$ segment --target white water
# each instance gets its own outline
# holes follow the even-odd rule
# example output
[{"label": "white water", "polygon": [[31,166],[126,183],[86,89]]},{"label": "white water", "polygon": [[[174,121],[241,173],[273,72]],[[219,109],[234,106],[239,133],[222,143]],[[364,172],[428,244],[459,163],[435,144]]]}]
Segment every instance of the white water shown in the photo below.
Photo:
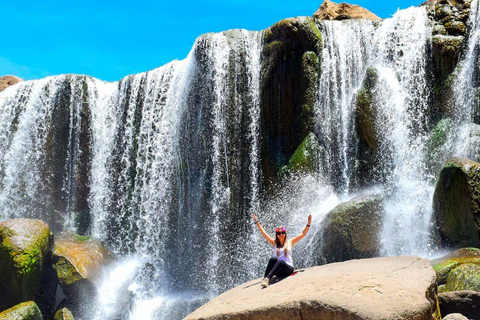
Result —
[{"label": "white water", "polygon": [[[412,8],[398,12],[377,27],[370,21],[321,22],[324,44],[317,110],[317,134],[326,154],[325,161],[319,164],[320,176],[295,176],[274,199],[262,199],[260,164],[260,93],[261,33],[237,31],[205,35],[198,40],[188,57],[149,72],[130,76],[117,83],[108,83],[82,76],[61,76],[23,83],[0,93],[0,146],[1,158],[0,220],[23,216],[42,218],[54,211],[53,221],[64,219],[61,225],[73,228],[76,223],[78,195],[76,181],[82,165],[81,126],[86,117],[81,108],[87,105],[90,112],[90,166],[88,205],[92,219],[90,227],[93,235],[104,240],[120,255],[134,254],[137,258],[127,259],[108,274],[101,288],[102,294],[96,307],[96,319],[114,319],[124,296],[134,297],[124,316],[130,319],[161,319],[180,318],[215,295],[247,279],[259,276],[270,250],[251,223],[251,213],[259,215],[265,228],[271,230],[279,224],[288,225],[290,234],[298,234],[304,227],[308,214],[312,214],[316,227],[334,206],[353,197],[350,184],[356,166],[353,160],[355,93],[361,85],[368,67],[375,69],[379,77],[375,89],[383,168],[386,216],[381,237],[383,255],[414,254],[428,256],[432,254],[430,234],[432,179],[426,168],[424,150],[429,126],[427,56],[431,32],[424,8]],[[473,66],[478,63],[474,47],[478,44],[478,1],[475,1],[471,19],[473,28],[456,93],[459,107],[459,121],[470,128],[473,85]],[[41,170],[52,161],[43,152],[50,145],[55,103],[68,90],[68,120],[64,167],[59,178],[52,168],[46,173]],[[313,230],[297,249],[298,266],[308,266],[316,257]],[[43,183],[45,176],[60,182],[57,188],[62,197],[55,198]],[[239,192],[248,193],[249,200],[243,209],[229,207]],[[230,239],[229,234],[243,234],[245,239]],[[471,152],[457,150],[459,156]]]}]

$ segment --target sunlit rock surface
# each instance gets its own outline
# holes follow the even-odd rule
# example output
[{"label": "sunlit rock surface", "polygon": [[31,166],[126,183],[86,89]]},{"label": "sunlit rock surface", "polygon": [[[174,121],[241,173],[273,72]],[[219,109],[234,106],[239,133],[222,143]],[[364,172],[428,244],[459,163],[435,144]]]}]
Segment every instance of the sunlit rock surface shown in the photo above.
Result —
[{"label": "sunlit rock surface", "polygon": [[317,19],[332,20],[360,19],[359,18],[374,20],[381,20],[381,18],[377,16],[373,13],[366,9],[359,6],[346,3],[342,3],[338,4],[333,2],[329,0],[325,0],[319,8],[314,14],[313,17]]},{"label": "sunlit rock surface", "polygon": [[325,319],[440,319],[436,301],[436,276],[428,260],[415,257],[393,257],[356,260],[340,263],[335,263],[301,270],[296,274],[261,290],[260,279],[252,280],[226,292],[195,311],[184,319],[202,319]]}]

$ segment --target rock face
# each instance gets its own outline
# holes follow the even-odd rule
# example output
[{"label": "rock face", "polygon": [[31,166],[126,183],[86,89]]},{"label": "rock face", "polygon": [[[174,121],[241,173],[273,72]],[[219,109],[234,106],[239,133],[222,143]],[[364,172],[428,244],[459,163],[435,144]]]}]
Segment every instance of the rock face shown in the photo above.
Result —
[{"label": "rock face", "polygon": [[361,196],[340,204],[327,214],[323,223],[323,229],[322,240],[324,257],[327,263],[343,261],[353,259],[368,258],[378,256],[380,246],[378,236],[380,229],[380,222],[383,215],[383,202],[381,196]]},{"label": "rock face", "polygon": [[7,88],[8,87],[13,85],[19,82],[22,82],[23,80],[15,76],[10,75],[8,76],[1,76],[0,79],[0,92]]},{"label": "rock face", "polygon": [[262,160],[263,174],[267,181],[276,179],[280,172],[281,168],[285,166],[309,132],[313,132],[314,106],[318,84],[322,45],[322,36],[313,18],[303,17],[282,20],[265,30],[262,54],[261,77],[261,91],[262,121],[261,128],[263,140],[262,147]]},{"label": "rock face", "polygon": [[337,4],[329,0],[325,0],[319,8],[314,14],[313,17],[317,19],[330,20],[360,19],[381,20],[380,18],[368,10],[357,5],[355,5],[344,3]]},{"label": "rock face", "polygon": [[62,233],[55,242],[55,249],[53,253],[53,260],[54,266],[58,279],[60,285],[68,300],[67,305],[72,307],[74,311],[84,312],[85,311],[80,305],[88,307],[88,302],[96,298],[98,280],[106,265],[115,259],[114,255],[99,241],[89,237],[81,236],[69,233]]},{"label": "rock face", "polygon": [[480,172],[480,163],[461,158],[453,158],[448,160],[440,173],[435,190],[433,201],[434,214],[438,225],[443,245],[457,247],[478,247],[480,244]]},{"label": "rock face", "polygon": [[315,173],[318,164],[320,160],[321,148],[317,139],[314,133],[310,132],[305,138],[304,140],[293,154],[284,170],[287,173],[299,172],[304,173]]},{"label": "rock face", "polygon": [[475,291],[453,291],[455,292],[439,293],[438,298],[441,314],[444,316],[451,314],[461,313],[461,314],[469,319],[474,320],[480,320],[480,293]]},{"label": "rock face", "polygon": [[38,307],[35,302],[31,301],[27,301],[19,304],[15,306],[0,313],[0,320],[43,320],[43,317]]},{"label": "rock face", "polygon": [[394,257],[357,260],[330,264],[306,269],[264,289],[260,288],[260,279],[250,281],[228,291],[204,305],[185,318],[189,320],[198,319],[272,319],[273,314],[276,320],[287,319],[408,319],[440,319],[436,298],[436,276],[428,261],[424,259],[413,257]]},{"label": "rock face", "polygon": [[454,314],[450,314],[443,318],[443,320],[469,320],[469,319],[462,315],[463,314],[457,313],[452,313]]},{"label": "rock face", "polygon": [[14,219],[0,223],[0,292],[7,292],[9,293],[0,295],[0,311],[11,307],[21,302],[35,299],[45,267],[45,261],[51,253],[53,242],[53,236],[48,225],[44,221],[29,219]]}]

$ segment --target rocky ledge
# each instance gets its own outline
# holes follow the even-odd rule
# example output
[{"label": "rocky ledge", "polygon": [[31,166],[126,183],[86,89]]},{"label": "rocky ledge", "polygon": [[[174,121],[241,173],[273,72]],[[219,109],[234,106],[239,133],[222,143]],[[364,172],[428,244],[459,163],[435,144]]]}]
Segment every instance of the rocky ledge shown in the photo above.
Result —
[{"label": "rocky ledge", "polygon": [[15,76],[10,75],[8,76],[0,76],[0,92],[7,88],[8,87],[13,85],[19,82],[22,82],[23,80]]},{"label": "rocky ledge", "polygon": [[381,18],[377,16],[373,13],[366,9],[357,5],[355,5],[344,3],[337,4],[329,0],[325,0],[319,8],[314,14],[313,17],[317,19],[324,20],[337,20],[356,19],[360,19],[381,20]]},{"label": "rocky ledge", "polygon": [[184,320],[203,319],[272,319],[272,314],[277,319],[426,319],[440,319],[436,295],[436,275],[428,260],[415,257],[391,257],[356,260],[319,266],[301,270],[296,274],[271,285],[265,289],[260,288],[260,279],[252,280],[226,292],[214,299],[187,316]]}]

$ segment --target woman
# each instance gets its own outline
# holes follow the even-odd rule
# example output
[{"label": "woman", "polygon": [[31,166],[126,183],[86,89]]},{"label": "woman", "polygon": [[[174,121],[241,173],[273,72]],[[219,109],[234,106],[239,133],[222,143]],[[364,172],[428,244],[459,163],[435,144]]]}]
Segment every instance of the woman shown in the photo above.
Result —
[{"label": "woman", "polygon": [[308,216],[308,222],[301,234],[291,239],[287,239],[286,229],[284,226],[275,229],[276,238],[274,239],[266,233],[255,214],[252,214],[254,221],[261,233],[265,238],[274,248],[273,257],[269,260],[264,277],[261,283],[262,288],[268,287],[270,280],[273,276],[282,277],[286,277],[292,274],[294,270],[292,256],[293,246],[306,236],[311,224],[311,215]]}]

